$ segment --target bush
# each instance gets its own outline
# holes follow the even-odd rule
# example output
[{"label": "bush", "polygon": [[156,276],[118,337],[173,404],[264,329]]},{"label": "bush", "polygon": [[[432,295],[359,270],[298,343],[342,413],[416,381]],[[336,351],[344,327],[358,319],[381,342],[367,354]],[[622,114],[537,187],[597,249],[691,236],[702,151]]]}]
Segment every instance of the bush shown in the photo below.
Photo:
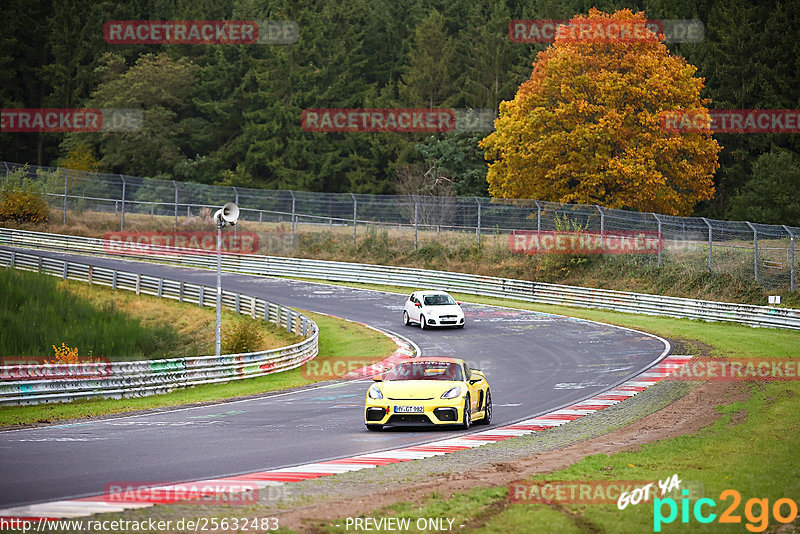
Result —
[{"label": "bush", "polygon": [[222,354],[235,354],[253,352],[259,349],[263,341],[262,337],[253,321],[250,321],[245,318],[240,318],[230,325],[222,329],[221,350]]},{"label": "bush", "polygon": [[40,223],[48,221],[48,214],[49,208],[44,196],[37,192],[32,191],[8,190],[3,192],[0,198],[0,221],[11,221],[19,223],[25,222]]},{"label": "bush", "polygon": [[0,194],[0,221],[27,222],[39,223],[48,221],[49,208],[42,190],[42,184],[35,181],[28,176],[28,166],[14,170],[8,177],[6,186]]}]

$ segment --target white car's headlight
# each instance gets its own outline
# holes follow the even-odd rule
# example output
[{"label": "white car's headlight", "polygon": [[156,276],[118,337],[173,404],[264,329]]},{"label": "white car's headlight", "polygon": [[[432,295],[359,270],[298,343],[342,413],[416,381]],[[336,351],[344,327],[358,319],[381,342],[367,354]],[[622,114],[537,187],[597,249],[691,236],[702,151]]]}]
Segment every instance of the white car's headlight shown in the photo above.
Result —
[{"label": "white car's headlight", "polygon": [[441,396],[441,398],[446,399],[452,399],[458,397],[461,393],[461,388],[460,386],[456,386],[450,389]]},{"label": "white car's headlight", "polygon": [[369,388],[368,393],[369,398],[374,399],[383,399],[383,395],[378,386],[374,385]]}]

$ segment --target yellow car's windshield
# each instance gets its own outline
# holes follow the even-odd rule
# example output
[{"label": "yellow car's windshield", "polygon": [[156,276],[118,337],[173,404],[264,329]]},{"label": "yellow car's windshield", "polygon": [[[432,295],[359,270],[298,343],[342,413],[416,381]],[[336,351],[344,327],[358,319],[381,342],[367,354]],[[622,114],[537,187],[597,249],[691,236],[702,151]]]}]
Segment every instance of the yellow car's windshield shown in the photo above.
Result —
[{"label": "yellow car's windshield", "polygon": [[430,380],[463,381],[463,376],[461,366],[456,363],[448,362],[441,362],[421,361],[419,362],[404,362],[396,365],[384,377],[384,381],[411,380]]}]

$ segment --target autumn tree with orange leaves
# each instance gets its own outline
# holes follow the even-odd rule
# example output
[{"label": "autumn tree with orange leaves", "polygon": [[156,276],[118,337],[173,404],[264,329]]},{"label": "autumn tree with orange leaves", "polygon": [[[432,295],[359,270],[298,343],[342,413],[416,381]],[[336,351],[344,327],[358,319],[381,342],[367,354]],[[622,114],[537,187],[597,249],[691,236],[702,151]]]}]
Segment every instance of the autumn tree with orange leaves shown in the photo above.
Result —
[{"label": "autumn tree with orange leaves", "polygon": [[721,148],[708,130],[682,134],[662,128],[662,113],[678,109],[704,112],[709,101],[699,98],[705,80],[694,76],[697,69],[680,57],[672,56],[656,34],[646,29],[645,14],[622,10],[611,15],[592,9],[587,16],[577,16],[559,30],[553,45],[538,55],[531,78],[521,85],[513,101],[502,101],[495,131],[479,143],[490,163],[487,179],[491,196],[506,198],[528,198],[569,203],[597,204],[608,207],[688,216],[697,202],[714,197],[713,174],[718,166],[717,155]]}]

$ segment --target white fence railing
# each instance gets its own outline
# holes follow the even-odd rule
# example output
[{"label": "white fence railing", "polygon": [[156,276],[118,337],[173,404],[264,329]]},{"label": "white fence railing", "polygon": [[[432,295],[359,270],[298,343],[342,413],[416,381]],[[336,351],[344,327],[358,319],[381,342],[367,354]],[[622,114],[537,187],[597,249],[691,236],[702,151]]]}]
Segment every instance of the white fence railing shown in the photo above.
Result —
[{"label": "white fence railing", "polygon": [[[223,270],[236,273],[309,278],[336,281],[369,283],[419,288],[434,287],[452,291],[539,303],[606,309],[624,312],[716,321],[729,321],[755,326],[795,329],[800,330],[800,310],[795,309],[720,302],[536,282],[530,281],[424,269],[269,256],[225,254],[222,261]],[[117,257],[121,256],[107,253],[103,240],[99,239],[0,228],[0,245],[39,248],[50,250]],[[187,254],[155,257],[151,255],[124,254],[123,258],[152,260],[177,265],[215,269],[215,256],[206,254]]]},{"label": "white fence railing", "polygon": [[[305,338],[293,345],[250,353],[137,361],[91,362],[76,364],[22,364],[0,366],[0,405],[63,401],[99,396],[116,398],[164,393],[179,387],[216,383],[264,375],[298,367],[318,354],[318,329],[313,320],[289,308],[238,292],[222,291],[222,305],[233,311],[269,321]],[[39,272],[67,279],[77,280],[179,301],[214,307],[216,303],[216,288],[157,277],[4,249],[0,249],[0,263],[6,267]]]}]

